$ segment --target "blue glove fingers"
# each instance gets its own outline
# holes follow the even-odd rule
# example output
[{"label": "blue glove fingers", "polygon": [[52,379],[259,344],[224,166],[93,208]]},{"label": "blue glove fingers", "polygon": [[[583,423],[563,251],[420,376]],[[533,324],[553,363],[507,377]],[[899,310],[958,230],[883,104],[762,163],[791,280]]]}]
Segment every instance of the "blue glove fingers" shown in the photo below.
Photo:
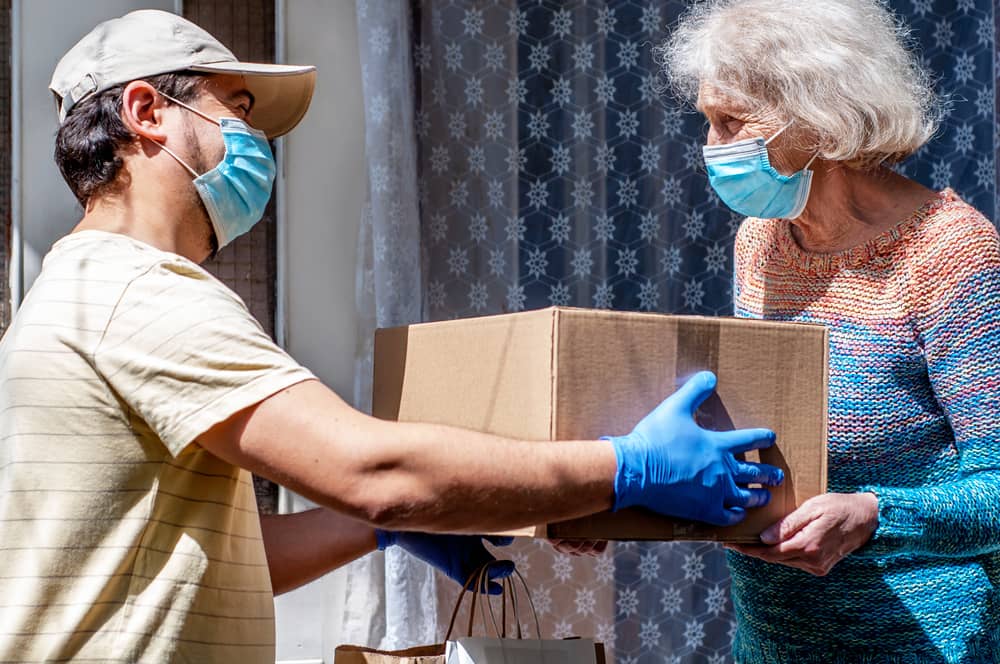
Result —
[{"label": "blue glove fingers", "polygon": [[738,488],[734,493],[726,502],[728,507],[751,508],[764,506],[770,502],[771,496],[770,492],[765,489],[742,489]]},{"label": "blue glove fingers", "polygon": [[[489,595],[501,595],[503,592],[503,586],[493,581],[506,578],[512,575],[515,569],[515,564],[510,560],[498,561],[483,548],[483,553],[489,556],[489,561],[492,561],[487,572],[487,580],[485,583],[485,588],[481,588],[481,592],[484,592]],[[514,538],[505,536],[487,536],[482,538],[496,546],[507,546],[513,543]],[[484,560],[483,564],[488,561]]]},{"label": "blue glove fingers", "polygon": [[734,474],[734,479],[737,484],[762,484],[768,486],[776,486],[782,483],[784,479],[784,473],[782,469],[766,464],[737,461]]},{"label": "blue glove fingers", "polygon": [[742,521],[746,515],[745,509],[741,507],[730,507],[722,509],[700,514],[696,518],[699,520],[712,525],[723,527],[734,525]]},{"label": "blue glove fingers", "polygon": [[376,546],[378,551],[383,551],[397,543],[398,538],[398,533],[379,529],[375,529]]},{"label": "blue glove fingers", "polygon": [[762,449],[770,447],[774,444],[776,437],[773,431],[766,429],[742,429],[733,431],[717,432],[708,432],[713,439],[734,454],[741,453],[757,449]]},{"label": "blue glove fingers", "polygon": [[499,595],[504,592],[501,584],[494,582],[511,576],[515,570],[515,564],[513,561],[505,560],[492,563],[488,569],[487,576],[486,587],[481,589],[481,592],[485,592],[490,595]]},{"label": "blue glove fingers", "polygon": [[739,507],[733,507],[725,510],[723,514],[723,521],[715,524],[715,525],[724,526],[730,526],[738,524],[746,517],[746,513],[744,509]]},{"label": "blue glove fingers", "polygon": [[[471,574],[487,563],[492,563],[488,576],[489,580],[503,578],[513,573],[513,564],[508,561],[497,564],[495,558],[485,547],[483,537],[467,535],[439,535],[415,532],[388,532],[389,537],[381,538],[391,540],[412,555],[431,565],[458,583],[464,585]],[[484,583],[483,592],[497,593],[501,591],[499,584]],[[510,538],[498,537],[497,541],[503,543]]]},{"label": "blue glove fingers", "polygon": [[501,560],[491,564],[487,574],[491,580],[495,580],[507,578],[513,574],[515,570],[515,562],[508,560]]},{"label": "blue glove fingers", "polygon": [[716,377],[712,372],[704,371],[694,375],[671,396],[669,400],[684,412],[693,416],[695,412],[711,395],[715,388],[717,381]]}]

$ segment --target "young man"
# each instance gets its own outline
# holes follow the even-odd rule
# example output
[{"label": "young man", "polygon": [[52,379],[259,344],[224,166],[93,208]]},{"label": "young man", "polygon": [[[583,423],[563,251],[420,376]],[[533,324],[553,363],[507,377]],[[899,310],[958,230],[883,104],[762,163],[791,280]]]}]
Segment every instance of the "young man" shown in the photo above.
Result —
[{"label": "young man", "polygon": [[[459,580],[489,557],[479,537],[419,533],[494,531],[632,506],[718,523],[735,523],[748,508],[767,503],[769,492],[740,485],[781,482],[779,469],[737,461],[733,454],[770,445],[774,434],[765,430],[713,433],[698,428],[691,414],[715,387],[712,374],[699,374],[626,435],[605,440],[536,444],[443,427],[378,421],[351,408],[269,340],[238,297],[197,265],[258,221],[271,192],[275,165],[266,139],[291,130],[307,110],[314,81],[314,68],[242,63],[205,31],[175,15],[144,10],[101,24],[70,50],[56,67],[51,86],[59,105],[57,164],[86,211],[75,231],[56,243],[0,345],[0,573],[0,661],[167,661],[274,662],[272,597],[381,546],[400,545]],[[259,517],[250,482],[251,471],[281,483],[326,507],[295,515]]]}]

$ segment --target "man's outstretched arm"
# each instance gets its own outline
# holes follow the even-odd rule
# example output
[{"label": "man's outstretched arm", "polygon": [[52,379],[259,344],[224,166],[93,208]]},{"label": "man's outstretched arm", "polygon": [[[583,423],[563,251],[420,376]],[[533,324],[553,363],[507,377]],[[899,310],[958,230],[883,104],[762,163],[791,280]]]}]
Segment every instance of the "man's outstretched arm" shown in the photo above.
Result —
[{"label": "man's outstretched arm", "polygon": [[274,481],[330,509],[381,528],[449,532],[498,531],[589,514],[612,508],[616,465],[614,448],[606,441],[550,442],[542,443],[512,440],[445,426],[387,422],[359,413],[318,381],[305,381],[282,391],[212,427],[197,442],[221,458]]},{"label": "man's outstretched arm", "polygon": [[748,483],[777,484],[782,480],[780,469],[737,460],[735,454],[773,445],[774,433],[760,429],[725,432],[709,432],[695,425],[693,413],[715,388],[714,375],[699,373],[640,422],[631,433],[605,441],[543,442],[518,441],[444,426],[380,421],[356,411],[316,380],[305,381],[284,390],[210,428],[197,439],[202,446],[227,461],[275,481],[331,509],[384,529],[441,532],[493,532],[584,516],[610,508],[645,507],[661,513],[723,525],[738,522],[748,508],[765,504],[769,498],[767,490],[742,488]]}]

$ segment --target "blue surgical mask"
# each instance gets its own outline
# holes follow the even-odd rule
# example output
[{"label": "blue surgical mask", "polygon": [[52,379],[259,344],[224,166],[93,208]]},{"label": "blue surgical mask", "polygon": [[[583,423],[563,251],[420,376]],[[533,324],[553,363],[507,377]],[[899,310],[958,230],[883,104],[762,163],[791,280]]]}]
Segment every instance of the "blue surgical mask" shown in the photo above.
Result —
[{"label": "blue surgical mask", "polygon": [[710,183],[712,187],[723,202],[734,211],[749,217],[794,219],[801,214],[808,200],[813,172],[808,169],[816,155],[801,170],[791,175],[780,174],[769,162],[766,145],[788,128],[789,122],[769,139],[753,138],[724,145],[704,146],[703,153]]},{"label": "blue surgical mask", "polygon": [[225,157],[216,167],[200,175],[165,145],[158,144],[194,176],[193,183],[207,211],[213,227],[219,249],[250,230],[262,217],[271,194],[276,172],[275,162],[266,135],[236,118],[213,118],[195,108],[166,95],[161,95],[173,102],[220,126],[225,146]]}]

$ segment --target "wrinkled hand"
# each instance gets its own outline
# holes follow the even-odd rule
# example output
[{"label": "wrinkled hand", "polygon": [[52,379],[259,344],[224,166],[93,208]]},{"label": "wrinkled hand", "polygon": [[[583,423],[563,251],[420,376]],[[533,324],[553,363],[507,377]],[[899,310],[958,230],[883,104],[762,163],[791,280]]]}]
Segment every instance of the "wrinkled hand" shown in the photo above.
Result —
[{"label": "wrinkled hand", "polygon": [[575,540],[551,539],[549,541],[553,548],[560,553],[575,556],[597,556],[603,553],[607,549],[608,542],[603,540]]},{"label": "wrinkled hand", "polygon": [[717,379],[710,371],[697,374],[640,422],[629,435],[610,438],[614,445],[618,464],[615,482],[615,510],[633,506],[642,506],[666,515],[702,521],[721,526],[736,524],[745,517],[745,509],[765,505],[771,499],[767,489],[749,489],[738,486],[754,483],[772,486],[782,483],[784,473],[776,467],[736,460],[736,454],[772,446],[775,439],[774,433],[765,429],[754,429],[720,432],[703,429],[694,421],[694,412],[713,393]]},{"label": "wrinkled hand", "polygon": [[764,531],[760,536],[764,545],[729,545],[730,548],[748,556],[801,569],[817,576],[825,576],[839,561],[868,542],[878,525],[878,501],[875,495],[870,493],[852,494],[826,494],[809,499],[796,510]]},{"label": "wrinkled hand", "polygon": [[[487,536],[445,535],[414,532],[390,531],[376,530],[376,538],[379,550],[384,550],[390,546],[396,545],[439,570],[451,579],[464,586],[471,575],[486,563],[496,561],[495,557],[487,550],[484,544],[485,540],[497,546],[507,546],[513,542],[513,537]],[[480,590],[492,595],[502,594],[502,586],[494,580],[509,577],[514,571],[514,563],[510,561],[501,561],[489,568],[487,587]]]}]

